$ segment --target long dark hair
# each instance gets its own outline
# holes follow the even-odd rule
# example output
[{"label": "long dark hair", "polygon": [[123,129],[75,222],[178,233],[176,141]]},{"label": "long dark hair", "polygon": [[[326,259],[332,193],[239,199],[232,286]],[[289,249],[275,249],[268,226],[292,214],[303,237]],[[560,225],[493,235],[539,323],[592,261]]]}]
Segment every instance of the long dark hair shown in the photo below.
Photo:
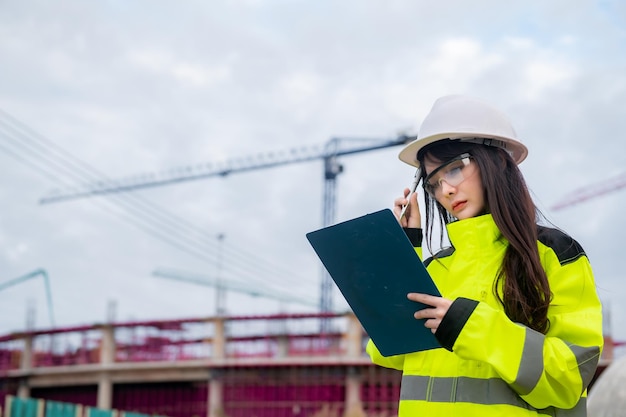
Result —
[{"label": "long dark hair", "polygon": [[[512,321],[520,323],[545,334],[550,326],[547,314],[551,296],[547,275],[540,262],[537,241],[537,223],[539,212],[532,200],[521,171],[507,152],[501,148],[458,141],[444,140],[433,143],[418,152],[418,161],[423,166],[426,155],[430,158],[444,162],[466,152],[470,154],[479,168],[485,199],[485,213],[490,213],[502,235],[509,242],[494,285],[494,292],[502,304],[507,315]],[[426,222],[426,232],[428,249],[433,253],[431,243],[434,219],[434,213],[437,212],[442,231],[439,244],[443,244],[443,225],[456,220],[433,198],[424,191]],[[422,169],[422,181],[427,174]],[[502,281],[502,293],[497,289]]]}]

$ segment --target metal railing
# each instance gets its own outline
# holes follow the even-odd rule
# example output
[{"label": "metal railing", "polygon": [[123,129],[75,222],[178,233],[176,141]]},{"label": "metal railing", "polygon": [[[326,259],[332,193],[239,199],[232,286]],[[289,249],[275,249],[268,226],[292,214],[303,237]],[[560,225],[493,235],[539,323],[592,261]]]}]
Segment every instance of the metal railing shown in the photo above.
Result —
[{"label": "metal railing", "polygon": [[[358,357],[363,355],[364,332],[352,313],[307,313],[303,314],[282,314],[251,316],[216,317],[100,324],[14,333],[0,337],[0,375],[15,370],[26,370],[34,368],[136,362],[184,361],[194,360],[219,361],[257,358],[271,360],[309,357]],[[319,333],[320,320],[329,320],[331,332]]]}]

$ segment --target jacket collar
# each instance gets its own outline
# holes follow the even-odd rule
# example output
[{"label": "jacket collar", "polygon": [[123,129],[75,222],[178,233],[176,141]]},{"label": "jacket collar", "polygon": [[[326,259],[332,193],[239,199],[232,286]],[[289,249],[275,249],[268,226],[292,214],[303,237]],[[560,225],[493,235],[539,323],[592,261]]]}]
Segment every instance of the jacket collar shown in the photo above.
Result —
[{"label": "jacket collar", "polygon": [[465,250],[469,249],[477,250],[484,249],[503,237],[495,223],[491,214],[483,215],[453,222],[446,225],[448,236],[452,245],[457,250]]}]

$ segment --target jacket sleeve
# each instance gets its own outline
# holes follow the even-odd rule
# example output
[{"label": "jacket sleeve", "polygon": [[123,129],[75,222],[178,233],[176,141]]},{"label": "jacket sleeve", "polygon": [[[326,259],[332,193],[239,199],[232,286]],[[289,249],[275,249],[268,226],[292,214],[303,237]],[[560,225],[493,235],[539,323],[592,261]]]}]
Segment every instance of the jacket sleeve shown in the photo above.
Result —
[{"label": "jacket sleeve", "polygon": [[581,256],[568,263],[554,262],[546,269],[553,296],[549,311],[550,328],[545,335],[520,324],[512,322],[503,311],[485,303],[463,298],[456,299],[444,317],[436,335],[444,347],[465,359],[489,363],[502,379],[530,405],[539,409],[550,407],[569,409],[576,405],[594,376],[603,344],[601,304],[596,292],[592,271],[586,256]]}]

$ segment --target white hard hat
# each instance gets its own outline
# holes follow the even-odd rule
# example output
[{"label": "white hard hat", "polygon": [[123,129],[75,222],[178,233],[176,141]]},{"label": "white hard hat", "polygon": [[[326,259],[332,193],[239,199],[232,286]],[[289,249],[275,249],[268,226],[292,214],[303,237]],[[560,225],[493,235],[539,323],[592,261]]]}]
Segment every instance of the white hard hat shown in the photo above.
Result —
[{"label": "white hard hat", "polygon": [[527,157],[528,150],[518,139],[513,127],[507,117],[500,111],[481,101],[471,97],[460,95],[450,95],[437,99],[431,110],[422,123],[416,140],[407,145],[399,154],[399,159],[408,164],[416,167],[420,165],[417,159],[418,151],[428,144],[444,139],[458,140],[500,147],[506,149],[518,165]]}]

